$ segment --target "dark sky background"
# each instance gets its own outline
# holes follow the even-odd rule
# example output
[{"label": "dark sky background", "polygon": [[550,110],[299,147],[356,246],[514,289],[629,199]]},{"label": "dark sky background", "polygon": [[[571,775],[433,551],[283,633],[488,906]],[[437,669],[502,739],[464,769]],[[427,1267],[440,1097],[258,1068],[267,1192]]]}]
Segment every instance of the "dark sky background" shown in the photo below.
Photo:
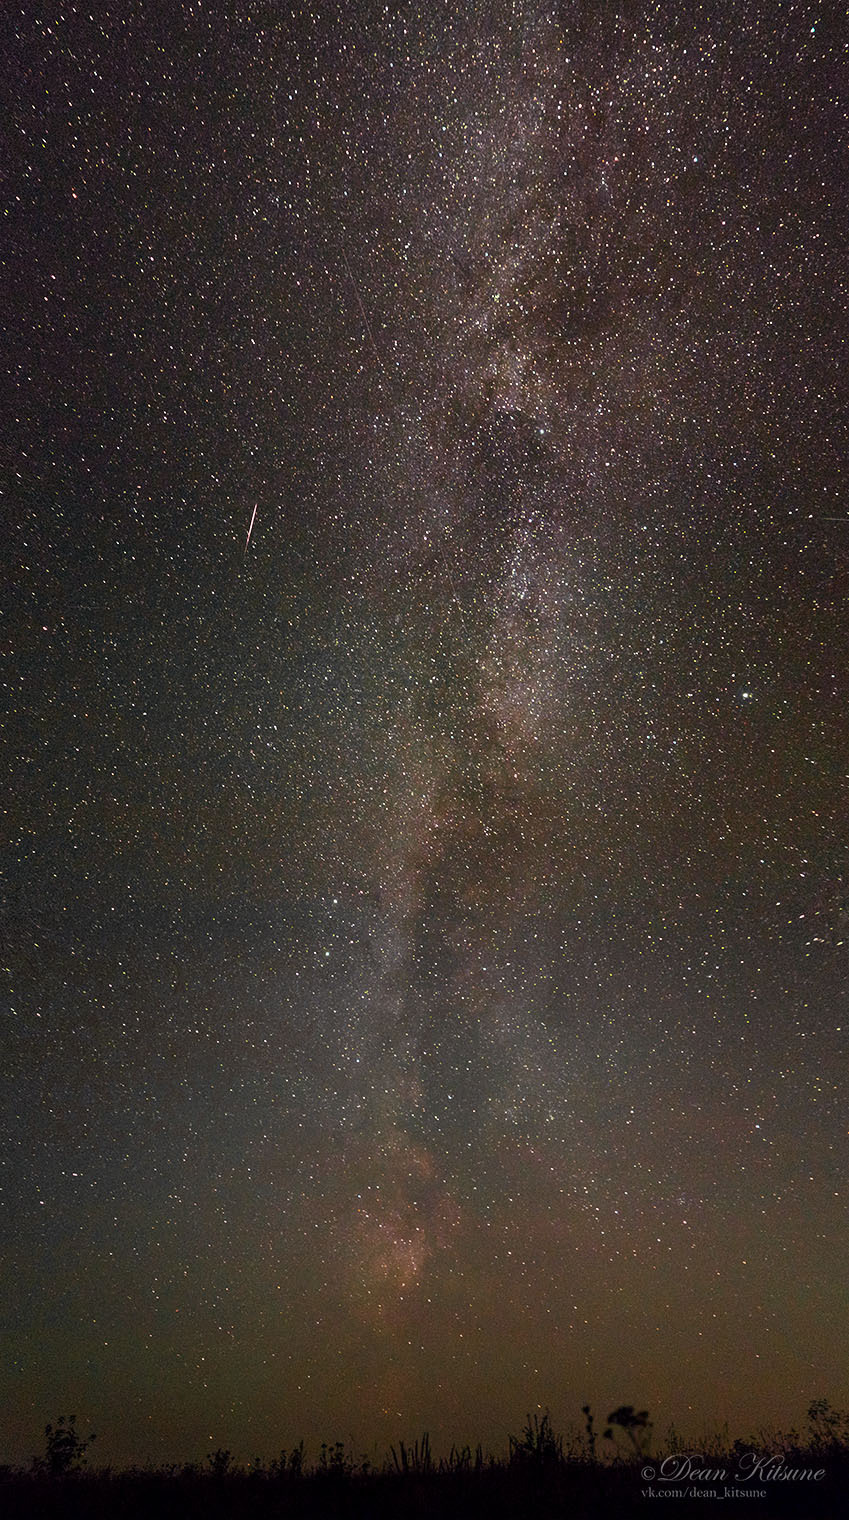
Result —
[{"label": "dark sky background", "polygon": [[849,569],[846,475],[846,40],[838,8],[816,3],[493,3],[96,5],[31,1],[4,9],[3,439],[5,799],[1,1393],[5,1460],[26,1461],[58,1412],[97,1430],[100,1460],[190,1459],[220,1444],[245,1457],[341,1437],[362,1450],[429,1429],[434,1443],[503,1442],[541,1405],[558,1425],[627,1400],[687,1429],[800,1424],[814,1396],[846,1401]]}]

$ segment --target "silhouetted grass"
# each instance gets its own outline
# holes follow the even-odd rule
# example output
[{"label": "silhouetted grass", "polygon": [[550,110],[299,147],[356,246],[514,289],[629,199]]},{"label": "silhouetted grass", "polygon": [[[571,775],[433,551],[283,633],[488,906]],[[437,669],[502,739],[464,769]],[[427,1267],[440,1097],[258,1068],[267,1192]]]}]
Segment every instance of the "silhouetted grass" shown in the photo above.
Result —
[{"label": "silhouetted grass", "polygon": [[832,1520],[849,1515],[849,1418],[820,1399],[809,1407],[807,1433],[760,1431],[750,1439],[730,1441],[727,1430],[698,1443],[683,1439],[673,1428],[653,1451],[648,1413],[624,1404],[608,1416],[604,1437],[599,1444],[590,1407],[584,1405],[585,1431],[568,1440],[554,1431],[549,1414],[529,1416],[520,1436],[508,1436],[507,1455],[500,1457],[467,1447],[452,1447],[447,1457],[435,1457],[427,1433],[410,1444],[399,1440],[380,1467],[353,1456],[341,1442],[323,1443],[314,1464],[306,1462],[303,1443],[270,1462],[240,1467],[225,1448],[208,1455],[204,1463],[120,1472],[86,1470],[87,1452],[94,1437],[81,1438],[72,1417],[45,1428],[45,1453],[27,1470],[0,1469],[0,1515],[89,1520],[186,1517],[221,1520],[227,1517],[368,1517],[372,1520],[401,1516],[488,1517],[568,1517],[653,1515],[666,1498],[678,1514],[706,1516],[712,1504],[722,1504],[722,1514]]}]

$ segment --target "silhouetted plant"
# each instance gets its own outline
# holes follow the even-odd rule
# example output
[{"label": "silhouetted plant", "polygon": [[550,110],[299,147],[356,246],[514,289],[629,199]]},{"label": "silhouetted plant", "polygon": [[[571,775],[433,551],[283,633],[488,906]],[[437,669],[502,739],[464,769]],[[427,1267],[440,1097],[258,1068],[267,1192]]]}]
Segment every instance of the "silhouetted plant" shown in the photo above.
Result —
[{"label": "silhouetted plant", "polygon": [[470,1446],[466,1445],[459,1449],[452,1444],[448,1458],[440,1462],[438,1470],[453,1473],[463,1473],[472,1471],[472,1455]]},{"label": "silhouetted plant", "polygon": [[[646,1410],[636,1411],[633,1406],[622,1405],[615,1410],[608,1416],[608,1427],[616,1426],[628,1436],[636,1455],[641,1456],[647,1453],[650,1444],[652,1427]],[[605,1439],[615,1440],[613,1429],[609,1427],[604,1433]]]},{"label": "silhouetted plant", "polygon": [[396,1472],[406,1474],[412,1473],[419,1474],[430,1473],[433,1469],[433,1464],[430,1446],[429,1434],[425,1432],[420,1443],[418,1438],[412,1448],[407,1448],[403,1441],[399,1441],[398,1452],[393,1445],[390,1450]]},{"label": "silhouetted plant", "polygon": [[554,1433],[549,1413],[546,1409],[541,1418],[536,1414],[528,1415],[526,1425],[521,1438],[509,1436],[510,1461],[514,1463],[519,1462],[530,1462],[540,1465],[551,1465],[563,1461],[563,1447],[562,1438]]},{"label": "silhouetted plant", "polygon": [[214,1477],[222,1478],[232,1471],[231,1464],[231,1451],[218,1448],[214,1453],[207,1455],[207,1461]]},{"label": "silhouetted plant", "polygon": [[340,1440],[332,1444],[322,1443],[319,1456],[318,1471],[323,1474],[333,1476],[337,1478],[350,1477],[354,1470],[354,1464],[352,1458],[345,1453],[344,1445]]},{"label": "silhouetted plant", "polygon": [[[459,1449],[453,1444],[447,1459],[441,1459],[438,1465],[438,1472],[465,1473],[474,1472],[479,1475],[487,1464],[481,1444],[477,1443],[474,1454],[468,1444]],[[489,1458],[490,1466],[494,1459]]]},{"label": "silhouetted plant", "polygon": [[303,1476],[304,1468],[304,1444],[303,1440],[288,1453],[285,1449],[281,1450],[279,1458],[270,1464],[269,1472],[272,1477],[298,1480]]},{"label": "silhouetted plant", "polygon": [[590,1404],[582,1406],[582,1412],[585,1417],[585,1427],[590,1460],[594,1461],[596,1456],[596,1436],[594,1428],[594,1418],[592,1414]]},{"label": "silhouetted plant", "polygon": [[812,1440],[817,1447],[829,1447],[838,1445],[849,1436],[849,1413],[843,1413],[833,1408],[826,1398],[818,1398],[810,1404],[807,1413]]},{"label": "silhouetted plant", "polygon": [[677,1454],[686,1451],[686,1444],[676,1429],[674,1423],[671,1423],[668,1428],[666,1442],[666,1450],[671,1454]]},{"label": "silhouetted plant", "polygon": [[67,1418],[61,1415],[55,1427],[49,1422],[45,1427],[45,1456],[43,1460],[34,1458],[34,1466],[46,1471],[53,1478],[79,1473],[85,1466],[87,1449],[96,1438],[94,1433],[83,1439],[76,1429],[76,1415],[72,1414]]}]

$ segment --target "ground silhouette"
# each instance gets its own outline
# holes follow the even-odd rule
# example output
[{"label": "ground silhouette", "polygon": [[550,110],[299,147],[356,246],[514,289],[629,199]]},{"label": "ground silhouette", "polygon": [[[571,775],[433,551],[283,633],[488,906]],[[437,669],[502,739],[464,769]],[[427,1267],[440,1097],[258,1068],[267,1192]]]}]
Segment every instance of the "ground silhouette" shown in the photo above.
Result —
[{"label": "ground silhouette", "polygon": [[10,1520],[38,1517],[60,1520],[121,1516],[126,1520],[179,1516],[223,1520],[227,1517],[344,1517],[392,1520],[394,1516],[504,1519],[557,1516],[584,1517],[651,1515],[654,1500],[673,1497],[677,1514],[707,1516],[712,1503],[722,1503],[722,1513],[756,1515],[761,1519],[834,1520],[849,1513],[849,1417],[820,1398],[809,1406],[805,1433],[762,1431],[749,1439],[730,1440],[727,1433],[699,1443],[685,1441],[672,1427],[656,1445],[648,1412],[623,1404],[610,1413],[600,1439],[590,1405],[583,1406],[584,1428],[565,1436],[555,1431],[548,1412],[528,1417],[520,1436],[509,1435],[506,1454],[500,1457],[464,1446],[438,1458],[427,1436],[392,1446],[382,1466],[357,1458],[340,1442],[323,1443],[314,1461],[309,1462],[302,1442],[267,1463],[258,1458],[246,1468],[235,1463],[229,1450],[219,1448],[201,1463],[122,1471],[88,1468],[88,1454],[95,1435],[81,1436],[73,1414],[45,1426],[43,1455],[34,1457],[29,1469],[0,1468],[0,1512]]}]

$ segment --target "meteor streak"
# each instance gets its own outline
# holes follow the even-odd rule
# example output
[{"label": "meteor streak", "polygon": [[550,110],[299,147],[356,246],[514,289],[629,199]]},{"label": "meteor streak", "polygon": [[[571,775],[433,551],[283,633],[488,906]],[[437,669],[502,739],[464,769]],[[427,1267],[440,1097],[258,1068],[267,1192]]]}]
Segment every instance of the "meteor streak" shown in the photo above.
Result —
[{"label": "meteor streak", "polygon": [[385,368],[376,344],[370,323],[360,295],[359,290],[347,257],[343,249],[342,257],[355,294],[356,298],[363,320],[368,338],[376,359],[381,370],[385,373]]},{"label": "meteor streak", "polygon": [[257,511],[257,504],[255,504],[247,532],[244,554],[247,554],[256,515]]}]

